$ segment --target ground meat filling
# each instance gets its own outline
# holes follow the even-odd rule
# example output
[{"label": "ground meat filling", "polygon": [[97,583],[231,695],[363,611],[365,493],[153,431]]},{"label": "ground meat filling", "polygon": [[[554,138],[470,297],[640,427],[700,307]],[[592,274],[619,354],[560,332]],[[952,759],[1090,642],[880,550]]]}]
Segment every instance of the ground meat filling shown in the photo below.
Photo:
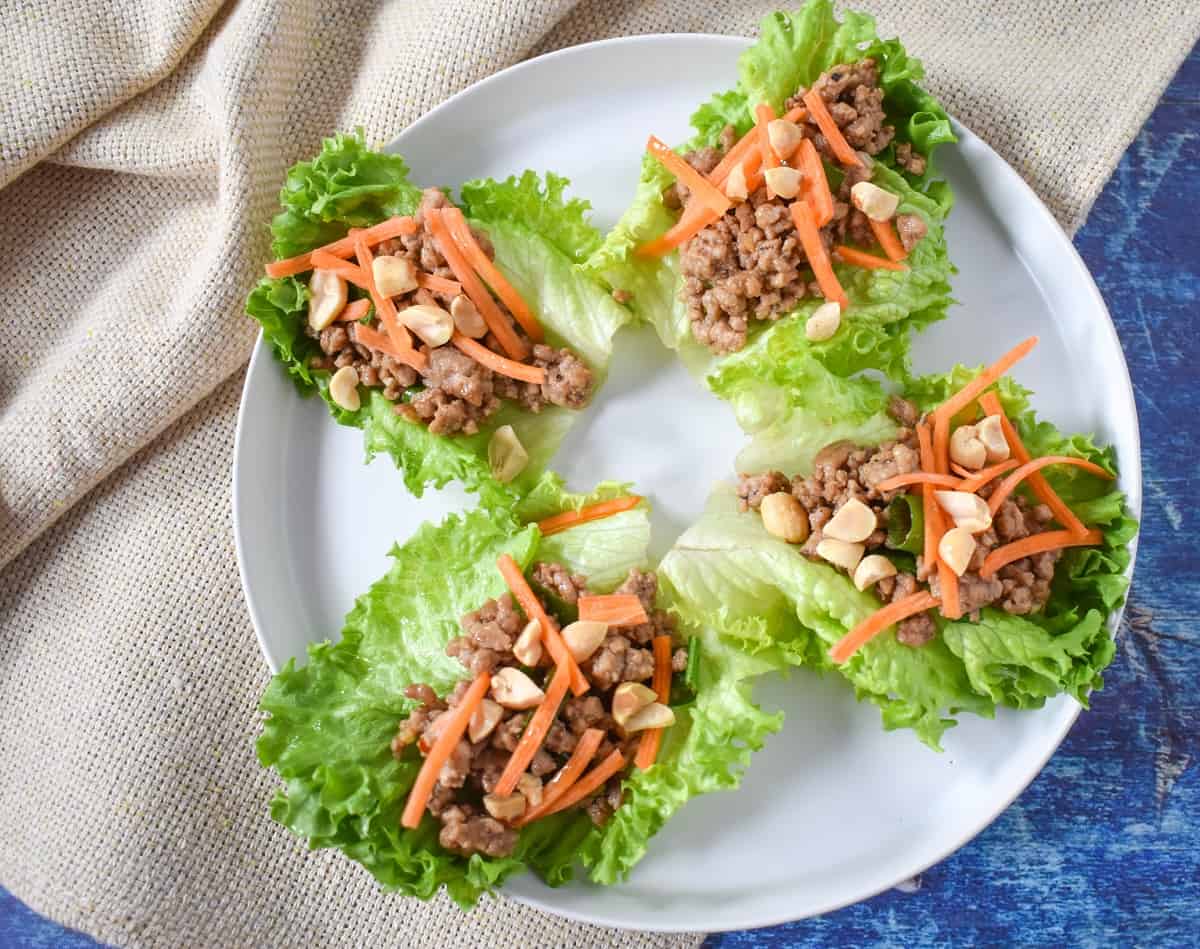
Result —
[{"label": "ground meat filling", "polygon": [[[381,389],[385,398],[396,403],[394,411],[440,435],[477,434],[481,424],[500,409],[502,399],[509,399],[536,413],[548,404],[579,410],[587,403],[594,385],[593,373],[572,350],[539,344],[532,347],[532,364],[546,370],[546,383],[539,385],[521,382],[492,372],[449,344],[434,348],[420,346],[428,359],[428,369],[421,375],[411,367],[358,341],[355,324],[335,323],[318,333],[306,327],[306,332],[318,341],[322,354],[310,360],[313,368],[329,371],[352,365],[362,386]],[[456,281],[429,228],[426,212],[450,206],[447,197],[439,188],[425,189],[415,216],[419,226],[415,233],[386,240],[375,248],[376,256],[393,255],[410,261],[421,272]],[[457,294],[419,288],[411,293],[393,298],[398,310],[414,305],[432,305],[449,310]],[[489,260],[495,251],[486,234],[473,228],[471,233]],[[489,335],[483,342],[494,351],[503,353],[496,339]],[[378,319],[372,320],[372,328],[381,329]]]},{"label": "ground meat filling", "polygon": [[[900,427],[897,438],[869,450],[845,441],[833,442],[817,453],[811,475],[790,480],[779,471],[739,476],[738,501],[741,511],[759,510],[765,495],[788,490],[807,512],[811,534],[800,549],[805,556],[820,560],[816,552],[824,527],[842,505],[853,497],[873,509],[880,527],[863,543],[868,554],[886,547],[888,505],[906,489],[882,492],[876,486],[888,477],[922,470],[914,427],[921,418],[914,404],[893,396],[887,410]],[[978,623],[981,609],[990,605],[1011,614],[1024,615],[1041,610],[1050,596],[1055,566],[1063,551],[1055,550],[1025,558],[1001,568],[989,579],[979,575],[986,557],[995,548],[1049,529],[1053,516],[1047,505],[1031,502],[1021,494],[1014,494],[995,511],[991,528],[975,535],[976,549],[958,584],[960,609],[970,620]],[[904,599],[926,586],[936,596],[941,596],[937,572],[929,572],[918,554],[915,573],[903,571],[878,581],[872,589],[884,604]],[[932,611],[905,618],[897,627],[897,640],[914,648],[931,641],[937,633]],[[979,496],[989,498],[994,486],[985,486]]]},{"label": "ground meat filling", "polygon": [[[655,666],[651,650],[641,647],[657,635],[675,635],[675,618],[656,607],[657,575],[634,568],[616,592],[637,595],[650,620],[640,627],[612,629],[596,653],[580,665],[593,688],[584,697],[567,696],[516,792],[536,797],[544,783],[565,764],[583,734],[592,727],[605,733],[592,762],[597,764],[619,747],[631,761],[641,736],[627,734],[610,715],[614,688],[622,682],[651,683]],[[501,716],[492,729],[472,743],[469,733],[457,743],[441,771],[426,809],[440,821],[439,844],[449,851],[465,856],[478,853],[497,858],[513,853],[519,832],[488,812],[485,797],[493,792],[533,713],[501,708]],[[446,653],[461,662],[471,678],[507,667],[518,667],[544,688],[553,669],[545,661],[534,670],[520,665],[511,650],[527,620],[507,593],[462,616],[463,634],[447,644]],[[428,753],[445,724],[444,714],[461,701],[471,679],[459,683],[443,700],[426,684],[409,685],[404,694],[416,704],[399,726],[390,746],[397,759],[415,745],[422,754]],[[573,604],[586,592],[586,578],[575,575],[558,563],[536,563],[531,574],[535,587],[547,593],[542,606],[554,617],[556,601]],[[574,806],[599,825],[607,821],[621,804],[620,775]],[[671,667],[678,672],[687,669],[687,650],[676,642]]]},{"label": "ground meat filling", "polygon": [[[794,309],[804,298],[821,297],[783,198],[770,198],[763,186],[681,246],[682,296],[695,338],[718,354],[742,350],[754,321],[774,321]],[[829,106],[830,112],[849,144],[871,156],[890,145],[896,131],[886,121],[876,65],[870,58],[835,67],[820,76],[813,86]],[[870,246],[876,242],[867,217],[850,204],[850,192],[855,183],[871,178],[866,161],[861,168],[846,168],[835,195],[834,218],[821,232],[827,248],[838,242]],[[733,127],[724,128],[718,145],[684,155],[685,160],[704,175],[711,171],[736,140]],[[896,220],[902,241],[909,250],[925,235],[925,222],[915,215],[903,215]],[[800,128],[829,162],[841,167],[815,123],[804,122]],[[687,205],[689,191],[677,181],[664,192],[665,203],[673,209]],[[904,144],[906,167],[924,166],[924,158]],[[797,105],[807,90],[801,88],[787,106]]]},{"label": "ground meat filling", "polygon": [[556,563],[539,562],[533,566],[531,578],[534,584],[552,596],[571,606],[576,604],[580,595],[587,594],[587,577],[571,574],[565,567]]}]

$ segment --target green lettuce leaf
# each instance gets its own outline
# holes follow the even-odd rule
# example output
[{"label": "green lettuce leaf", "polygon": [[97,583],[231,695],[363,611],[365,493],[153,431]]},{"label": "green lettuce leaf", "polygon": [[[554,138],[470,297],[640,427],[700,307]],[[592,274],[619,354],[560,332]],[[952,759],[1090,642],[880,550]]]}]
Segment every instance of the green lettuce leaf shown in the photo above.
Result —
[{"label": "green lettuce leaf", "polygon": [[[536,484],[578,413],[552,406],[534,415],[509,404],[485,422],[477,435],[439,436],[395,413],[379,390],[363,390],[362,408],[352,413],[340,408],[328,397],[328,373],[311,369],[308,361],[320,352],[316,341],[304,334],[308,293],[304,281],[290,277],[262,280],[248,298],[246,310],[263,328],[264,338],[302,392],[319,392],[338,423],[363,428],[367,460],[381,453],[392,458],[414,496],[456,480],[490,506],[511,504]],[[466,183],[462,188],[463,208],[472,224],[487,233],[496,250],[496,264],[538,315],[552,344],[570,346],[591,366],[600,384],[612,349],[612,338],[631,316],[577,263],[600,246],[600,233],[587,221],[588,204],[565,196],[566,178],[528,173],[499,182],[487,178]],[[273,220],[274,248],[280,257],[300,253],[344,235],[350,226],[369,226],[392,215],[414,213],[421,191],[407,180],[407,167],[401,157],[370,151],[359,135],[338,135],[325,141],[320,156],[292,168],[280,198],[285,210]],[[531,457],[528,466],[513,482],[501,485],[492,478],[486,445],[497,427],[511,424]]]},{"label": "green lettuce leaf", "polygon": [[[735,399],[765,374],[776,375],[775,385],[786,384],[775,361],[782,351],[805,353],[841,375],[874,368],[900,380],[908,374],[910,333],[943,318],[951,302],[949,277],[955,272],[947,253],[942,224],[953,202],[949,188],[933,179],[932,161],[920,179],[895,168],[893,145],[878,155],[871,180],[901,197],[898,214],[916,214],[926,222],[928,233],[907,260],[907,271],[868,270],[840,263],[834,267],[852,305],[843,316],[843,327],[830,341],[814,344],[804,338],[804,322],[822,301],[810,299],[773,323],[754,323],[746,349],[732,355],[716,356],[693,339],[681,293],[677,252],[656,260],[638,257],[635,248],[667,230],[679,216],[664,205],[663,191],[674,179],[660,164],[646,157],[634,201],[586,265],[598,278],[630,295],[629,305],[639,319],[653,326],[666,346],[676,350],[690,370],[724,398]],[[838,63],[873,56],[878,62],[889,120],[897,126],[897,142],[911,142],[928,155],[939,143],[955,141],[948,118],[939,104],[917,84],[924,74],[919,61],[907,55],[898,40],[880,41],[871,17],[850,12],[839,24],[828,0],[811,0],[796,14],[774,13],[764,20],[759,40],[741,56],[738,86],[705,102],[691,118],[696,135],[680,148],[682,152],[713,145],[727,123],[742,134],[752,126],[752,106],[766,100],[779,110],[800,84],[810,84],[821,72]]]},{"label": "green lettuce leaf", "polygon": [[[1103,686],[1102,671],[1115,655],[1109,619],[1124,600],[1130,556],[1127,545],[1137,530],[1114,483],[1061,465],[1045,472],[1056,490],[1086,522],[1104,530],[1102,546],[1066,550],[1059,562],[1050,598],[1042,612],[1015,617],[993,608],[983,609],[980,622],[939,620],[940,636],[920,650],[904,647],[890,630],[870,642],[843,665],[833,667],[826,650],[880,605],[871,595],[857,591],[846,573],[803,557],[795,547],[769,535],[756,515],[740,513],[729,486],[716,490],[703,517],[682,536],[659,568],[678,595],[678,611],[691,623],[709,622],[719,635],[752,656],[837,672],[852,684],[858,697],[879,705],[885,728],[908,727],[933,748],[961,710],[991,717],[996,706],[1040,708],[1048,698],[1065,693],[1086,705],[1090,692]],[[895,431],[885,412],[887,393],[869,378],[842,378],[810,361],[803,385],[788,393],[788,404],[771,417],[786,420],[751,443],[759,469],[780,468],[791,475],[810,471],[813,453],[830,440],[845,438],[872,445]],[[1000,386],[1001,401],[1033,454],[1066,454],[1085,458],[1115,473],[1112,453],[1084,435],[1065,435],[1032,414],[1027,391],[1006,377]],[[904,394],[925,411],[940,403],[980,371],[959,366],[948,373],[914,379]]]},{"label": "green lettuce leaf", "polygon": [[766,667],[708,634],[696,664],[699,689],[695,700],[678,710],[679,723],[668,732],[656,766],[628,778],[625,804],[604,828],[595,828],[584,813],[568,812],[523,828],[515,853],[504,859],[456,856],[439,847],[436,822],[428,816],[414,833],[400,829],[399,817],[420,765],[415,750],[395,759],[389,743],[413,703],[404,697],[405,686],[423,681],[442,693],[464,677],[460,663],[444,655],[445,642],[459,633],[458,617],[506,589],[494,563],[501,553],[509,553],[524,567],[540,559],[554,559],[589,577],[593,589],[611,590],[632,566],[645,564],[650,524],[645,506],[544,539],[531,521],[627,491],[624,485],[604,484],[587,496],[565,494],[560,480],[547,475],[524,500],[524,515],[481,509],[421,527],[408,542],[393,549],[391,570],[355,602],[338,642],[310,645],[307,665],[290,662],[270,683],[260,706],[268,713],[258,745],[259,761],[277,771],[284,785],[272,801],[271,815],[316,848],[336,847],[366,867],[386,889],[428,899],[442,887],[465,907],[518,871],[533,870],[553,886],[570,880],[581,860],[598,882],[617,881],[644,855],[649,839],[690,796],[736,786],[750,754],[780,723],[780,716],[762,713],[750,699],[748,679]]}]

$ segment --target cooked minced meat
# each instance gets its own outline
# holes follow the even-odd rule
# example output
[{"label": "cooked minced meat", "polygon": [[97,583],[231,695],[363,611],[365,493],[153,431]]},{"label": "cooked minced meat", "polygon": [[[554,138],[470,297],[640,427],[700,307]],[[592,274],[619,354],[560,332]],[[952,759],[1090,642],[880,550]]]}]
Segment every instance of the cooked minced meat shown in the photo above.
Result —
[{"label": "cooked minced meat", "polygon": [[548,593],[569,605],[575,605],[580,595],[586,593],[587,577],[572,574],[562,565],[555,563],[537,562],[531,571],[531,578],[534,583]]},{"label": "cooked minced meat", "polygon": [[918,177],[924,175],[927,169],[927,159],[913,148],[912,143],[901,143],[896,146],[895,153],[896,163],[907,172]]},{"label": "cooked minced meat", "polygon": [[[896,129],[887,123],[883,105],[883,91],[878,85],[878,71],[874,59],[868,58],[854,63],[836,65],[819,76],[812,87],[826,103],[831,115],[849,144],[858,150],[874,155],[883,150],[894,138]],[[827,142],[813,123],[813,140],[819,152],[831,162],[837,162]],[[808,90],[802,87],[786,105],[787,110],[799,105]]]},{"label": "cooked minced meat", "polygon": [[[881,492],[876,485],[890,477],[922,470],[914,427],[920,419],[916,407],[906,400],[892,396],[887,411],[901,425],[896,439],[868,449],[847,441],[832,442],[816,454],[812,475],[788,480],[782,472],[773,471],[754,475],[740,475],[738,490],[740,510],[759,510],[764,496],[789,490],[808,514],[811,534],[799,550],[811,559],[820,559],[815,550],[823,538],[822,529],[844,503],[853,498],[873,509],[879,526],[863,544],[867,554],[886,547],[888,510],[891,501],[906,489]],[[1011,614],[1025,615],[1040,610],[1049,598],[1057,560],[1063,551],[1055,550],[1025,558],[1001,568],[988,579],[980,575],[986,556],[997,547],[1047,530],[1054,516],[1048,506],[1034,503],[1016,493],[1004,501],[994,514],[991,527],[975,535],[976,549],[958,582],[959,604],[963,615],[978,622],[980,609],[992,605]],[[874,591],[884,604],[909,597],[926,584],[935,596],[940,596],[939,578],[916,556],[916,575],[904,571],[876,582]],[[905,645],[919,646],[931,640],[937,631],[930,611],[904,619],[897,627],[897,639]],[[987,485],[978,492],[981,497],[989,497],[995,485]]]},{"label": "cooked minced meat", "polygon": [[[773,321],[794,309],[804,298],[821,296],[794,227],[786,199],[770,198],[764,185],[681,246],[682,296],[695,338],[716,353],[730,353],[744,348],[752,321]],[[886,120],[876,64],[869,58],[855,63],[839,65],[822,74],[812,87],[819,92],[848,142],[858,150],[873,156],[890,144],[896,132]],[[826,248],[839,243],[871,245],[876,241],[866,216],[849,202],[853,185],[871,177],[867,161],[860,167],[844,168],[835,195],[833,220],[821,230]],[[736,141],[733,127],[724,128],[718,144],[683,156],[694,168],[707,175]],[[925,222],[915,215],[901,215],[896,224],[908,250],[925,235]],[[838,164],[816,123],[804,122],[799,126],[821,154],[833,164]],[[663,195],[668,208],[685,206],[689,197],[687,188],[676,181]],[[914,168],[925,160],[906,145],[906,162]],[[807,90],[801,87],[787,105],[797,105]]]},{"label": "cooked minced meat", "polygon": [[593,376],[590,369],[569,349],[537,344],[532,348],[533,365],[546,370],[546,381],[540,385],[499,375],[495,376],[495,390],[498,395],[518,402],[523,408],[536,413],[548,404],[579,410],[587,403],[593,384]]},{"label": "cooked minced meat", "polygon": [[[650,683],[655,668],[652,652],[638,644],[648,641],[647,630],[656,635],[674,633],[675,619],[655,606],[658,579],[653,572],[633,569],[616,592],[637,595],[651,619],[644,627],[610,629],[603,644],[581,666],[593,689],[583,697],[567,696],[550,726],[542,746],[531,759],[525,779],[538,788],[563,766],[588,728],[599,728],[604,735],[592,761],[598,763],[619,747],[630,762],[641,736],[627,734],[610,715],[614,687],[623,681]],[[479,853],[494,857],[508,856],[516,846],[517,831],[489,814],[483,798],[494,790],[531,717],[532,711],[501,708],[500,720],[474,743],[468,734],[457,743],[440,772],[426,809],[441,822],[439,841],[445,849],[464,856]],[[519,665],[511,650],[527,620],[507,593],[462,616],[463,634],[447,644],[446,653],[462,662],[472,678],[507,667],[521,668],[544,686],[551,672],[546,662],[533,671]],[[417,704],[399,725],[391,746],[396,758],[408,753],[410,745],[427,754],[442,729],[447,711],[460,703],[471,681],[462,681],[442,700],[427,684],[410,685],[404,693]],[[586,591],[586,580],[556,563],[538,563],[531,572],[535,585],[572,604]],[[597,823],[604,823],[621,804],[620,776],[575,806]],[[671,660],[674,672],[687,669],[687,648],[676,648]],[[553,616],[553,603],[543,600],[543,607]]]},{"label": "cooked minced meat", "polygon": [[[481,365],[449,344],[434,348],[420,346],[429,361],[424,374],[362,343],[356,335],[357,324],[335,323],[318,333],[306,328],[309,335],[317,339],[322,354],[311,359],[312,368],[329,371],[354,366],[362,386],[381,389],[385,398],[396,403],[394,411],[440,435],[477,434],[480,424],[500,409],[502,399],[510,399],[537,413],[546,403],[578,410],[586,404],[593,386],[593,373],[571,350],[539,344],[532,347],[532,364],[546,370],[546,382],[540,386],[509,379]],[[450,280],[455,279],[429,228],[426,211],[450,206],[447,197],[439,188],[425,189],[415,216],[419,226],[414,233],[382,241],[375,250],[377,256],[397,256],[410,261],[422,272]],[[458,294],[420,288],[394,299],[398,310],[415,305],[430,305],[449,310]],[[482,231],[472,228],[472,235],[488,258],[494,257],[493,245]],[[494,351],[502,352],[497,340],[489,334],[482,342]],[[412,390],[409,399],[401,401],[407,390]]]}]

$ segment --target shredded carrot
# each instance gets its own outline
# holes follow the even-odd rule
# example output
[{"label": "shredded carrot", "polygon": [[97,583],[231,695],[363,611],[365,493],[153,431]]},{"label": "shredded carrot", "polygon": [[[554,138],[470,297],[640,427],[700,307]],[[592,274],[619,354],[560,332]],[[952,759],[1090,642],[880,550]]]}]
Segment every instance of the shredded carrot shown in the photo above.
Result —
[{"label": "shredded carrot", "polygon": [[831,648],[829,654],[835,663],[844,663],[865,644],[889,627],[909,617],[938,605],[938,601],[929,591],[920,591],[886,605],[873,613],[857,625]]},{"label": "shredded carrot", "polygon": [[445,208],[425,212],[426,221],[439,250],[469,298],[479,311],[488,327],[511,358],[518,361],[528,358],[530,350],[523,340],[517,335],[512,325],[502,312],[494,299],[478,277],[452,237],[444,216]]},{"label": "shredded carrot", "polygon": [[597,790],[625,766],[625,758],[619,750],[614,750],[604,761],[579,780],[566,792],[557,801],[545,814],[548,815],[568,809]]},{"label": "shredded carrot", "polygon": [[958,465],[952,463],[951,467],[963,475],[963,480],[956,490],[974,493],[997,477],[1018,466],[1019,462],[1015,459],[1011,459],[983,468],[977,472],[973,472]]},{"label": "shredded carrot", "polygon": [[337,322],[356,322],[366,316],[371,307],[371,301],[364,298],[349,302],[336,319]]},{"label": "shredded carrot", "polygon": [[[924,483],[922,487],[922,505],[924,524],[924,565],[929,577],[937,569],[940,591],[942,595],[942,612],[949,618],[957,618],[959,614],[958,577],[941,559],[938,550],[940,540],[946,529],[946,521],[940,506],[936,501],[934,484]],[[922,421],[917,428],[922,468],[926,470],[932,469],[935,458],[928,425]]]},{"label": "shredded carrot", "polygon": [[737,163],[744,163],[749,156],[758,149],[759,145],[757,125],[750,129],[723,157],[714,169],[708,175],[709,180],[718,188],[723,189],[729,175]]},{"label": "shredded carrot", "polygon": [[444,713],[446,720],[424,761],[411,789],[401,819],[401,825],[410,830],[418,827],[441,770],[451,753],[466,731],[471,718],[480,705],[491,684],[491,676],[483,672],[471,685],[458,705]]},{"label": "shredded carrot", "polygon": [[1031,352],[1038,342],[1038,337],[1034,336],[1025,340],[1010,350],[935,410],[935,415],[943,416],[948,420],[975,400],[990,386],[1001,378],[1014,365]]},{"label": "shredded carrot", "polygon": [[396,359],[403,359],[404,355],[397,349],[387,334],[367,325],[359,324],[352,328],[351,332],[356,342]]},{"label": "shredded carrot", "polygon": [[793,201],[790,206],[791,217],[798,233],[809,264],[812,268],[818,284],[825,298],[839,303],[843,309],[849,307],[849,301],[835,274],[828,254],[821,240],[812,209],[804,201]]},{"label": "shredded carrot", "polygon": [[[767,103],[761,103],[755,108],[756,128],[760,157],[760,165],[764,171],[781,165],[780,157],[770,143],[768,132],[768,123],[776,118],[775,110]],[[773,199],[776,195],[768,184],[768,197]]]},{"label": "shredded carrot", "polygon": [[425,355],[414,350],[408,330],[399,320],[395,306],[391,299],[380,294],[375,285],[372,267],[372,255],[362,231],[353,234],[355,242],[354,247],[355,253],[377,315],[396,351],[395,358],[399,359],[421,372],[426,368],[427,360]]},{"label": "shredded carrot", "polygon": [[[698,201],[690,203],[674,226],[659,237],[640,245],[634,253],[642,257],[655,257],[662,256],[679,246],[716,221],[725,212],[718,212],[708,203]],[[762,174],[756,170],[761,162],[757,127],[752,127],[723,157],[707,178],[721,193],[734,166],[741,163],[745,171],[748,191],[752,192],[761,185]],[[796,107],[785,114],[784,119],[795,122],[802,121],[807,113],[803,107]],[[832,218],[832,199],[829,212]]]},{"label": "shredded carrot", "polygon": [[962,479],[951,475],[938,474],[925,471],[915,471],[910,473],[894,475],[879,482],[874,487],[879,491],[889,491],[916,484],[930,484],[938,487],[953,488],[961,488]]},{"label": "shredded carrot", "polygon": [[[932,569],[937,560],[937,545],[940,538],[936,535],[934,519],[938,509],[933,491],[934,485],[923,485],[922,498],[924,529],[924,545],[923,558],[928,570]],[[924,420],[916,425],[916,433],[918,438],[921,467],[931,473],[933,464],[933,454],[929,427]]]},{"label": "shredded carrot", "polygon": [[989,387],[1000,379],[1014,364],[1027,355],[1037,344],[1039,338],[1035,336],[1027,339],[1010,350],[937,408],[933,411],[935,461],[940,472],[948,472],[949,456],[948,452],[950,432],[949,428],[952,418],[976,399]]},{"label": "shredded carrot", "polygon": [[1025,478],[1047,466],[1059,464],[1079,467],[1098,477],[1111,480],[1113,476],[1103,468],[1087,460],[1071,456],[1040,456],[1021,465],[1000,484],[987,501],[993,516],[1003,503]]},{"label": "shredded carrot", "polygon": [[544,519],[538,523],[539,530],[543,537],[552,535],[584,523],[604,518],[633,508],[642,501],[642,497],[637,495],[628,495],[585,506],[577,510],[566,511]]},{"label": "shredded carrot", "polygon": [[561,663],[556,669],[544,696],[531,717],[494,789],[494,793],[500,795],[510,795],[516,787],[521,777],[546,738],[560,706],[569,688],[572,668]]},{"label": "shredded carrot", "polygon": [[312,252],[312,268],[330,271],[349,283],[353,284],[361,289],[368,290],[368,282],[359,267],[324,251],[319,250]]},{"label": "shredded carrot", "polygon": [[[354,237],[348,236],[299,255],[267,264],[265,269],[268,277],[277,278],[296,275],[313,269],[312,254],[319,250],[340,258],[348,258],[354,255]],[[360,231],[370,247],[383,241],[405,234],[414,234],[418,228],[414,217],[396,216]]]},{"label": "shredded carrot", "polygon": [[731,202],[715,185],[662,142],[654,136],[650,136],[647,145],[648,153],[667,168],[692,194],[693,199],[706,205],[719,214],[723,214],[731,207]]},{"label": "shredded carrot", "polygon": [[545,383],[545,369],[508,359],[492,351],[475,340],[470,338],[455,330],[451,339],[452,344],[477,362],[493,371],[511,378],[539,385]]},{"label": "shredded carrot", "polygon": [[568,761],[543,788],[541,802],[535,807],[529,809],[519,818],[513,822],[513,826],[521,827],[545,815],[556,802],[576,783],[590,763],[603,739],[604,733],[601,729],[588,728],[580,738]]},{"label": "shredded carrot", "polygon": [[823,164],[811,139],[805,138],[801,143],[797,151],[798,165],[802,173],[802,190],[804,198],[811,208],[818,227],[823,227],[834,218],[834,202]]},{"label": "shredded carrot", "polygon": [[[1086,529],[1082,522],[1052,488],[1041,472],[1036,472],[1028,477],[1028,485],[1037,497],[1051,509],[1055,517],[1063,527],[1075,534],[1083,534]],[[1012,454],[1020,463],[1028,463],[1032,457],[1021,440],[1018,432],[1005,413],[999,396],[994,392],[987,392],[980,397],[979,402],[984,411],[990,415],[998,415],[1001,421],[1003,432]]]},{"label": "shredded carrot", "polygon": [[611,627],[638,626],[648,623],[649,619],[641,602],[637,596],[630,594],[580,596],[578,600],[578,619],[602,622]]},{"label": "shredded carrot", "polygon": [[1080,546],[1093,546],[1103,543],[1103,534],[1098,528],[1078,533],[1068,530],[1047,531],[1029,536],[994,549],[988,554],[980,571],[980,576],[986,579],[992,576],[1001,568],[1015,561],[1040,553],[1061,548]]},{"label": "shredded carrot", "polygon": [[903,272],[909,269],[906,265],[884,258],[880,257],[843,245],[835,245],[834,250],[845,262],[868,269],[882,269]]},{"label": "shredded carrot", "polygon": [[441,215],[447,226],[452,238],[475,271],[491,288],[509,310],[526,333],[536,342],[544,340],[544,332],[538,321],[520,294],[504,276],[478,244],[461,210],[455,206],[442,209]]},{"label": "shredded carrot", "polygon": [[526,580],[518,564],[509,554],[503,554],[498,561],[498,567],[507,586],[529,619],[536,619],[540,624],[543,643],[555,664],[568,670],[570,686],[575,695],[582,695],[589,689],[589,685],[563,640],[556,624],[548,615]]},{"label": "shredded carrot", "polygon": [[814,90],[809,90],[802,99],[810,115],[828,142],[833,153],[845,166],[861,166],[861,161],[855,151],[846,140],[829,111],[821,95]]},{"label": "shredded carrot", "polygon": [[719,214],[706,205],[696,202],[688,205],[675,225],[659,237],[641,245],[636,249],[635,254],[642,257],[656,257],[664,255],[688,240],[720,218]]},{"label": "shredded carrot", "polygon": [[908,254],[900,240],[893,223],[890,219],[885,221],[878,221],[868,217],[869,224],[877,240],[888,259],[894,262],[899,262],[905,260]]},{"label": "shredded carrot", "polygon": [[[653,685],[658,701],[663,704],[667,704],[670,696],[671,672],[671,639],[668,634],[653,638],[653,651],[655,662]],[[634,760],[636,766],[643,771],[655,763],[660,745],[663,729],[647,729],[641,736]]]},{"label": "shredded carrot", "polygon": [[451,297],[462,294],[462,286],[458,282],[435,275],[422,272],[417,275],[418,287]]}]

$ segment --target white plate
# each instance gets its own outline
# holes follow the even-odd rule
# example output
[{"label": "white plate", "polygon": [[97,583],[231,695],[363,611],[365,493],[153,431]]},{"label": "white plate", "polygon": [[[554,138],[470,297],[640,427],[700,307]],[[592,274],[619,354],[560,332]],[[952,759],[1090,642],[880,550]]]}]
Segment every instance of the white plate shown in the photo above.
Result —
[{"label": "white plate", "polygon": [[[579,882],[553,891],[528,874],[507,885],[506,893],[553,912],[592,922],[656,930],[709,930],[755,927],[822,913],[891,887],[959,848],[995,818],[1041,769],[1075,719],[1079,707],[1066,697],[1030,714],[1002,712],[994,722],[964,717],[938,756],[905,732],[884,733],[875,707],[856,704],[844,681],[798,673],[789,681],[765,681],[758,695],[767,706],[786,709],[786,726],[756,758],[741,791],[694,800],[666,826],[626,885],[600,888]],[[273,669],[314,641],[336,634],[353,598],[387,569],[386,550],[420,523],[469,502],[456,490],[412,500],[386,457],[364,467],[361,433],[333,424],[320,401],[299,399],[260,340],[251,362],[240,415],[234,469],[235,531],[245,593],[262,648]],[[1131,386],[1114,328],[1093,282],[1069,241],[1021,178],[981,141],[960,128],[961,142],[937,153],[958,197],[948,230],[959,308],[915,344],[915,363],[922,372],[993,359],[1020,338],[1038,332],[1042,343],[1015,375],[1037,392],[1036,407],[1066,430],[1092,431],[1117,448],[1122,484],[1136,513],[1141,499],[1138,431]],[[392,144],[411,164],[415,181],[455,185],[482,174],[500,177],[528,167],[565,173],[595,206],[598,226],[611,227],[633,194],[647,133],[675,142],[688,138],[688,115],[708,94],[732,85],[743,38],[671,34],[615,40],[569,49],[511,68],[460,94],[409,127]],[[654,501],[656,557],[697,514],[713,481],[730,476],[732,460],[744,441],[725,407],[696,385],[646,329],[622,333],[608,383],[569,436],[556,465],[578,489],[605,478],[631,480]]]}]

